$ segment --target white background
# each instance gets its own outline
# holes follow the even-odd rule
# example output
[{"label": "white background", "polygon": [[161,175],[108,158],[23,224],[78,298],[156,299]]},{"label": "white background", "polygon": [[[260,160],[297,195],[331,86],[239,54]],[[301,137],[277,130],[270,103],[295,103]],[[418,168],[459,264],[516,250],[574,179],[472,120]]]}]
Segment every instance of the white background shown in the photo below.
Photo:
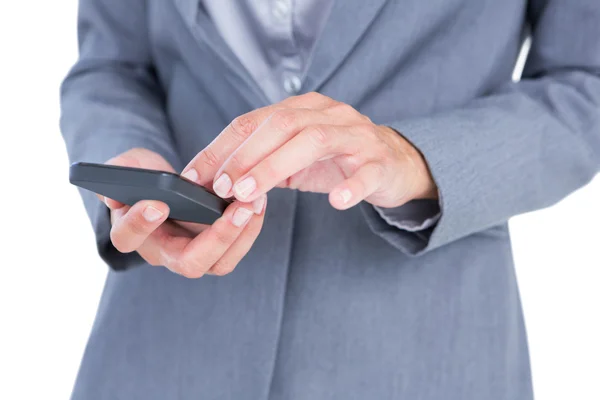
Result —
[{"label": "white background", "polygon": [[[59,110],[58,89],[61,80],[76,57],[76,0],[44,1],[1,0],[0,5],[0,219],[0,399],[66,399],[69,395],[92,322],[107,270],[96,255],[91,230],[77,191],[67,183],[68,162],[58,127]],[[511,223],[517,267],[529,336],[536,396],[542,400],[600,400],[600,178],[553,208],[516,218]]]}]

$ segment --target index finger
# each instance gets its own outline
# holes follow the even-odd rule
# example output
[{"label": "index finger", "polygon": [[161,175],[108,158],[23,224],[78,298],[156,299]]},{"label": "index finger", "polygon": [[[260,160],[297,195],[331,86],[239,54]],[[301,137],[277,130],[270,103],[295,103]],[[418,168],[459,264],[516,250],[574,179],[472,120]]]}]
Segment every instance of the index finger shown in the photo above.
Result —
[{"label": "index finger", "polygon": [[237,148],[261,126],[278,108],[296,108],[323,109],[336,103],[332,98],[316,93],[310,93],[288,98],[279,103],[258,109],[245,114],[236,118],[204,149],[183,169],[182,176],[192,181],[204,186],[211,182],[221,166]]}]

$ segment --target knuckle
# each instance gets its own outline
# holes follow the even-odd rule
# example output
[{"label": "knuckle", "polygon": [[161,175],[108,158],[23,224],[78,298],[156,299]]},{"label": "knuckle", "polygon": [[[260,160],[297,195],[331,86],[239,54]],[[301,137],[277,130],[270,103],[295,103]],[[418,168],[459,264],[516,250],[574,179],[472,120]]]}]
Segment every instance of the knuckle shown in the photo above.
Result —
[{"label": "knuckle", "polygon": [[162,264],[161,262],[157,260],[152,258],[148,259],[145,258],[148,264],[154,267],[162,266]]},{"label": "knuckle", "polygon": [[316,125],[318,126],[313,126],[308,129],[307,135],[313,146],[320,149],[325,148],[329,145],[330,141],[330,135],[324,127]]},{"label": "knuckle", "polygon": [[368,117],[368,116],[361,113],[359,113],[360,118],[362,122],[368,123],[371,124],[372,122],[371,118]]},{"label": "knuckle", "polygon": [[[247,163],[244,156],[242,155],[240,151],[235,151],[230,157],[228,161],[228,165],[234,168],[233,169],[241,172],[242,173],[246,172],[247,168],[248,168]],[[226,169],[229,170],[229,167]]]},{"label": "knuckle", "polygon": [[304,100],[310,103],[311,102],[315,102],[320,101],[327,98],[328,97],[317,92],[312,91],[299,96],[300,97]]},{"label": "knuckle", "polygon": [[170,269],[183,276],[189,279],[196,279],[201,278],[204,274],[203,270],[198,264],[197,260],[192,255],[191,257],[189,253],[184,255],[182,259],[177,261],[173,261],[169,266]]},{"label": "knuckle", "polygon": [[203,165],[207,167],[212,168],[216,167],[220,165],[220,161],[218,156],[215,153],[210,147],[208,147],[202,151],[200,155],[200,161]]},{"label": "knuckle", "polygon": [[194,271],[196,270],[186,269],[179,269],[177,273],[184,277],[190,279],[197,279],[201,278],[204,274],[200,272]]},{"label": "knuckle", "polygon": [[235,270],[236,265],[230,262],[224,261],[217,261],[219,262],[215,263],[211,270],[211,272],[215,275],[219,276],[223,276],[227,275],[231,273]]},{"label": "knuckle", "polygon": [[110,239],[113,245],[119,252],[124,253],[129,253],[136,250],[131,248],[124,239],[122,235],[118,230],[112,229],[110,233]]},{"label": "knuckle", "polygon": [[131,215],[125,218],[124,222],[122,223],[126,225],[128,233],[129,233],[133,236],[145,236],[149,233],[148,225],[145,221],[140,213],[136,213],[136,215]]},{"label": "knuckle", "polygon": [[227,230],[220,228],[218,224],[216,224],[211,228],[210,235],[210,239],[220,246],[229,246],[233,241],[232,235],[227,232]]},{"label": "knuckle", "polygon": [[285,109],[281,109],[283,110],[278,110],[273,113],[270,118],[272,126],[276,129],[283,131],[287,131],[291,129],[295,126],[297,118],[296,114],[293,110]]},{"label": "knuckle", "polygon": [[274,182],[278,183],[280,179],[283,179],[280,174],[279,169],[274,166],[272,161],[266,160],[261,163],[259,168],[256,169],[257,173],[255,174],[259,176],[264,180],[263,184],[267,182]]},{"label": "knuckle", "polygon": [[345,103],[340,102],[331,107],[333,109],[337,112],[346,115],[354,115],[358,113],[354,108],[346,103]]},{"label": "knuckle", "polygon": [[145,254],[145,252],[140,249],[141,250],[138,250],[139,255],[150,265],[154,267],[162,266],[162,264],[158,258],[154,256],[149,254]]},{"label": "knuckle", "polygon": [[350,173],[354,174],[367,160],[358,152],[354,153],[354,154],[347,156],[345,161],[347,167],[350,172]]},{"label": "knuckle", "polygon": [[253,118],[247,115],[243,115],[236,118],[232,121],[230,125],[232,134],[235,140],[241,142],[245,140],[256,130],[258,125],[257,121]]},{"label": "knuckle", "polygon": [[359,123],[371,123],[371,119],[367,116],[361,113],[352,106],[346,103],[338,102],[330,108],[330,112],[337,114],[343,115]]},{"label": "knuckle", "polygon": [[378,138],[378,135],[376,126],[372,124],[368,123],[363,123],[365,124],[360,124],[358,125],[358,129],[365,135],[370,138]]}]

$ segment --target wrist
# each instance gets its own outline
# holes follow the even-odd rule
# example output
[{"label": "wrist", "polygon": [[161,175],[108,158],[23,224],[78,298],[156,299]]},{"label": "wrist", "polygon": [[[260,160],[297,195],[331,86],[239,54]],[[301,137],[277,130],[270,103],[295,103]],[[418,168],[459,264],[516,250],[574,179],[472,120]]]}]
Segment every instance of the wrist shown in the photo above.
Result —
[{"label": "wrist", "polygon": [[[399,190],[403,192],[403,196],[402,204],[412,200],[422,200],[426,199],[433,200],[438,200],[439,196],[438,189],[425,159],[421,152],[399,132],[390,127],[385,126],[385,128],[392,132],[400,152],[399,158],[404,165],[399,167],[401,170],[410,171],[408,175],[403,175],[403,182],[397,185],[404,188]],[[407,183],[410,186],[406,188]]]},{"label": "wrist", "polygon": [[416,178],[413,193],[411,197],[414,200],[424,199],[437,200],[439,199],[439,194],[438,189],[425,159],[422,154],[418,149],[408,142],[412,150],[410,156],[412,165],[414,166]]}]

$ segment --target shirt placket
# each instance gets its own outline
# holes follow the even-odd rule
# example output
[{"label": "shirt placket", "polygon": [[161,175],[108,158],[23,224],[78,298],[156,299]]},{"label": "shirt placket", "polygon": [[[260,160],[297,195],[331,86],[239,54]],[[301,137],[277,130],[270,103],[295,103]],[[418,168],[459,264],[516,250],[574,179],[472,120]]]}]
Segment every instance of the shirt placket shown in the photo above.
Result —
[{"label": "shirt placket", "polygon": [[274,50],[277,54],[277,62],[275,68],[275,72],[280,82],[283,96],[294,95],[298,94],[302,87],[302,75],[304,66],[304,62],[301,52],[295,42],[294,37],[294,18],[293,0],[270,0],[270,4],[273,23],[271,26],[273,34],[276,36],[277,45]]}]

